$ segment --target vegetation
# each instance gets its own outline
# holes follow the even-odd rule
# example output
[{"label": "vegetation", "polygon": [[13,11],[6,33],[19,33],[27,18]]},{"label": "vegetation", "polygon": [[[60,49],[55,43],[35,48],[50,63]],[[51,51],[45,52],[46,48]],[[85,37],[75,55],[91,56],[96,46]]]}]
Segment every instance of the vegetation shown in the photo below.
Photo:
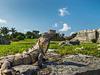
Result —
[{"label": "vegetation", "polygon": [[3,56],[11,54],[20,53],[21,53],[26,50],[28,50],[28,48],[30,48],[34,45],[37,40],[35,39],[24,39],[26,40],[15,42],[13,42],[9,45],[0,45],[0,57]]},{"label": "vegetation", "polygon": [[58,47],[56,51],[54,51],[62,55],[69,54],[82,54],[95,56],[100,57],[100,46],[99,46],[95,43],[85,43],[80,45],[68,46]]},{"label": "vegetation", "polygon": [[96,43],[97,41],[97,39],[92,39],[92,41],[91,39],[92,43]]},{"label": "vegetation", "polygon": [[94,43],[84,43],[80,45],[66,46],[59,46],[58,42],[59,44],[59,41],[55,41],[51,42],[51,43],[49,48],[53,49],[57,49],[56,50],[55,52],[61,54],[61,55],[72,54],[82,54],[95,56],[100,57],[100,44]]},{"label": "vegetation", "polygon": [[[51,41],[50,44],[49,48],[53,49],[57,49],[56,50],[55,52],[61,54],[61,55],[70,54],[82,54],[91,55],[95,56],[100,57],[100,45],[95,43],[85,43],[80,45],[68,46],[59,46],[59,41]],[[5,56],[6,55],[18,53],[22,53],[24,51],[29,49],[27,48],[30,48],[35,44],[37,40],[35,39],[27,39],[20,41],[16,42],[12,42],[11,45],[0,45],[0,56]]]},{"label": "vegetation", "polygon": [[[10,40],[12,41],[10,45],[0,45],[0,56],[3,56],[11,54],[20,53],[26,50],[28,50],[28,48],[32,47],[33,43],[34,45],[36,41],[37,40],[32,38],[38,38],[40,36],[39,31],[33,31],[35,30],[31,31],[28,31],[25,33],[18,32],[15,28],[12,28],[10,29],[6,27],[1,27],[0,30],[0,35],[4,36],[5,38]],[[80,45],[68,46],[59,46],[59,42],[61,41],[56,41],[60,37],[61,40],[61,38],[64,39],[64,34],[55,33],[56,38],[53,38],[53,40],[56,40],[54,41],[51,41],[50,44],[49,48],[53,49],[57,49],[56,50],[55,52],[61,54],[61,55],[70,54],[83,54],[96,56],[100,57],[100,46],[97,44],[95,39],[90,40],[94,43],[85,43]],[[72,38],[76,36],[76,34],[74,34],[71,36],[66,38],[70,40]]]},{"label": "vegetation", "polygon": [[[39,38],[41,34],[39,34],[40,32],[36,30],[30,31],[24,32],[26,33],[18,32],[15,28],[1,27],[0,30],[0,35],[1,35],[7,40],[14,41],[18,41],[26,39],[35,39]],[[54,34],[54,38],[53,36],[52,41],[60,41],[65,40],[64,35],[63,33],[56,33],[56,31],[54,30],[48,30]]]},{"label": "vegetation", "polygon": [[19,32],[14,28],[9,29],[8,27],[1,27],[0,30],[0,35],[4,36],[6,40],[7,39],[13,41],[17,41],[27,39],[25,38],[29,39],[38,38],[40,36],[39,31],[34,30],[32,31],[28,31],[25,33]]}]

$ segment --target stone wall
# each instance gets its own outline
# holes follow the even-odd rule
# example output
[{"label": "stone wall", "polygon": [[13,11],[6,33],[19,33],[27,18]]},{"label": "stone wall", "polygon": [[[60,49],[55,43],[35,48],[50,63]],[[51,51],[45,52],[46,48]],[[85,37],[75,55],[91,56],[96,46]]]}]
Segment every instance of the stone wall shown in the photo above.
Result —
[{"label": "stone wall", "polygon": [[98,39],[97,42],[100,43],[100,29],[98,29],[97,32],[98,36],[97,34]]},{"label": "stone wall", "polygon": [[75,38],[72,39],[75,40],[79,40],[81,42],[93,42],[91,40],[95,39],[95,41],[96,39],[99,44],[100,42],[100,29],[94,30],[95,29],[91,30],[83,30],[79,32],[77,32],[77,34]]}]

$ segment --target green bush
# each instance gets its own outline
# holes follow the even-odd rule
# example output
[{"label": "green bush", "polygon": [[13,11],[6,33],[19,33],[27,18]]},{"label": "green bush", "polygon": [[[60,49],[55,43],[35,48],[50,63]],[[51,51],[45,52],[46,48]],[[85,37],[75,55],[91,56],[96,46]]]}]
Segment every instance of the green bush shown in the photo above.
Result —
[{"label": "green bush", "polygon": [[19,40],[24,40],[26,38],[24,36],[20,35],[19,35],[15,38]]},{"label": "green bush", "polygon": [[96,43],[98,41],[95,39],[90,40],[93,42],[91,43]]}]

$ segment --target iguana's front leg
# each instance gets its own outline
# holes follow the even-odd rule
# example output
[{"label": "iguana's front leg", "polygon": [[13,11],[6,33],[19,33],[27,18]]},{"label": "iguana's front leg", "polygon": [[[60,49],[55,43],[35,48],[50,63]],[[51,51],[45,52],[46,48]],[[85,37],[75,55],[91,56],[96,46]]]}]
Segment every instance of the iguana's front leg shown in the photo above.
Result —
[{"label": "iguana's front leg", "polygon": [[38,64],[39,68],[42,68],[43,62],[43,54],[41,52],[38,57]]}]

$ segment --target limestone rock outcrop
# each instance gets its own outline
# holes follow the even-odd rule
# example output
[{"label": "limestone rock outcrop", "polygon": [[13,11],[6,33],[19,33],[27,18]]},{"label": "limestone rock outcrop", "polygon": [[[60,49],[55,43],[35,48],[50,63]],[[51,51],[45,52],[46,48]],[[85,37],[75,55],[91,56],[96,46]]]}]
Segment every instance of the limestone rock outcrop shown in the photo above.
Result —
[{"label": "limestone rock outcrop", "polygon": [[[50,60],[44,63],[45,66],[47,66],[46,69],[44,69],[40,71],[40,75],[100,75],[100,58],[99,58],[92,56],[84,55],[80,54],[72,55],[68,55],[60,56],[59,54],[53,53],[49,52],[51,53],[48,52],[48,55],[49,59],[53,59],[51,60]],[[47,73],[51,72],[50,73],[50,74]],[[56,60],[53,60],[54,59]]]}]

